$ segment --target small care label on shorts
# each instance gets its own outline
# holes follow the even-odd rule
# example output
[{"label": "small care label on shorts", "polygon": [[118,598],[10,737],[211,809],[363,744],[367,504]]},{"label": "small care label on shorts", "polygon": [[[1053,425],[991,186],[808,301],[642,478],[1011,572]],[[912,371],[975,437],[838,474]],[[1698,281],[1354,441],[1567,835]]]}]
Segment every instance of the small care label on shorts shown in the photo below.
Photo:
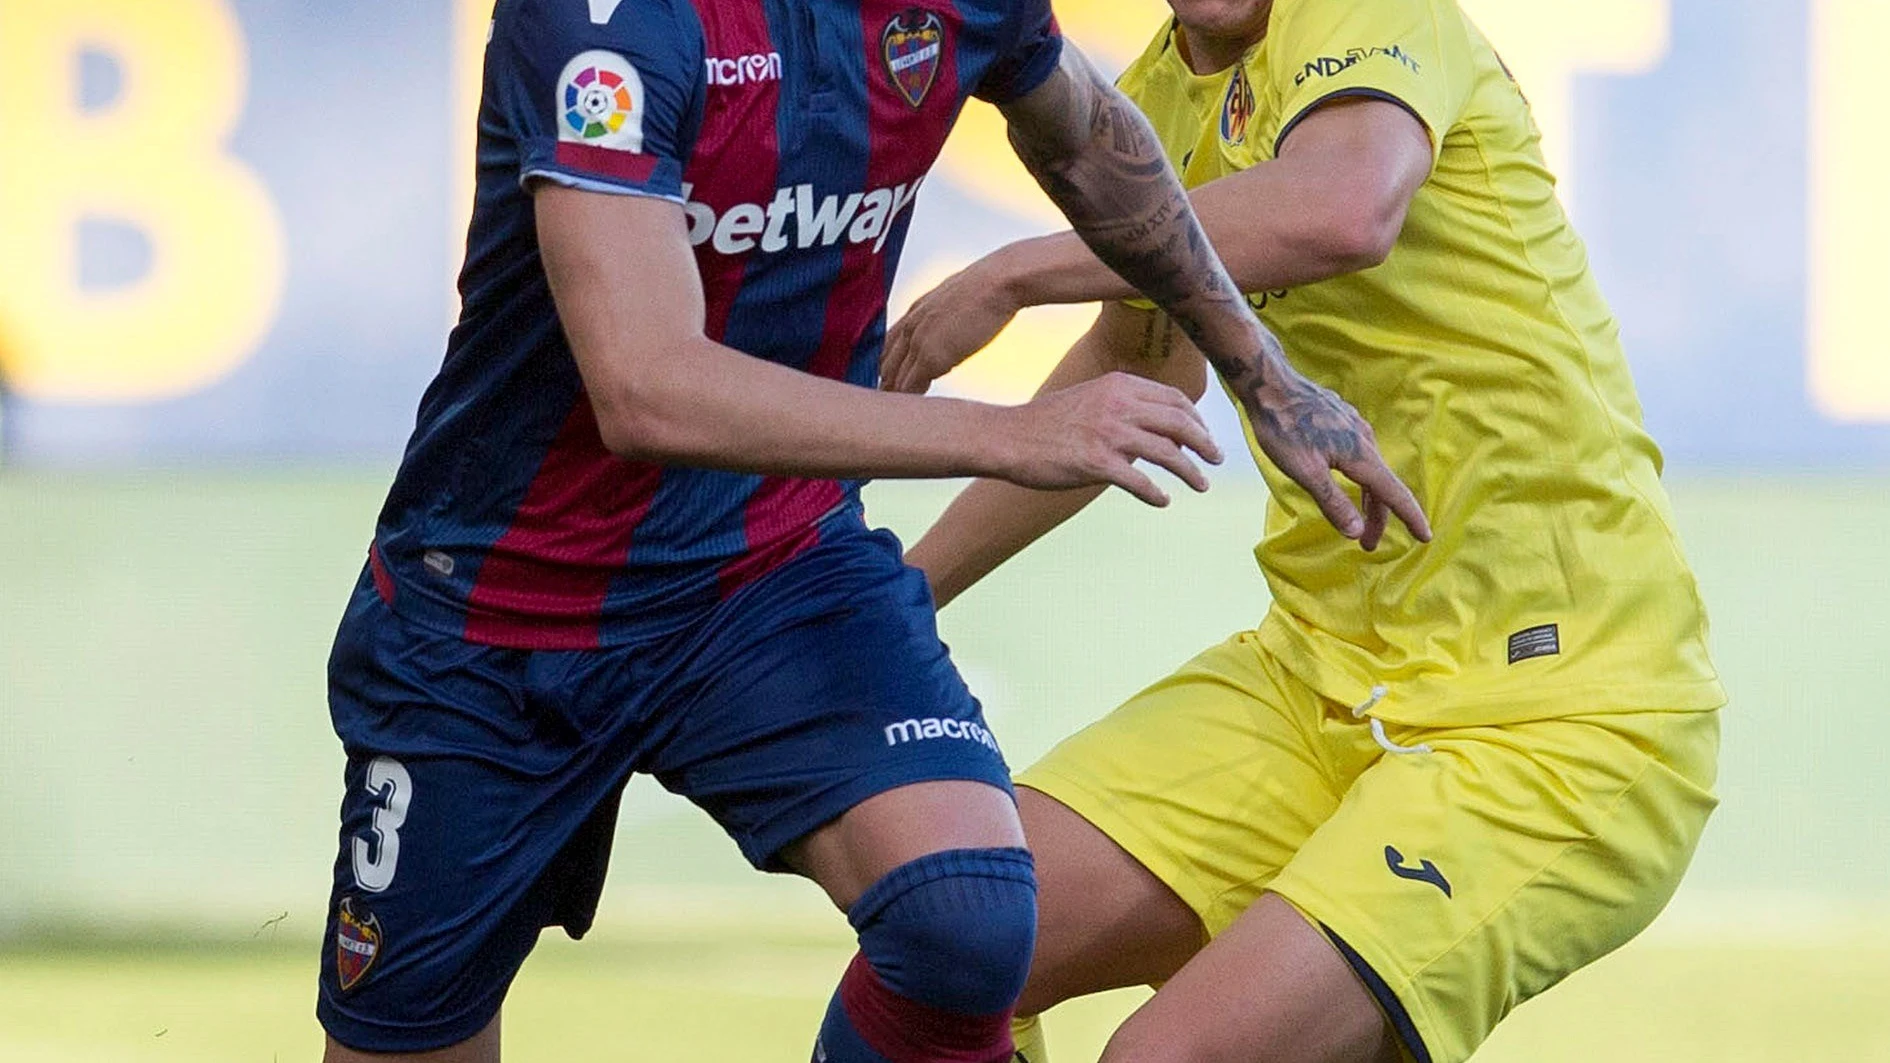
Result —
[{"label": "small care label on shorts", "polygon": [[1560,651],[1558,624],[1547,624],[1519,631],[1508,637],[1508,662],[1512,664],[1539,657],[1558,655]]}]

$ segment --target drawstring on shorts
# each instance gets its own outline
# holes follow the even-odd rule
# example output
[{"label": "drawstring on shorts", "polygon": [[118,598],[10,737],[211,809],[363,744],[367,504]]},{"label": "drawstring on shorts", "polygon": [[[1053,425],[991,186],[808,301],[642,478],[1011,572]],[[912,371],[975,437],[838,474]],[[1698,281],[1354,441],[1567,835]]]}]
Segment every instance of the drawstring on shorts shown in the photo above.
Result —
[{"label": "drawstring on shorts", "polygon": [[[1369,720],[1370,728],[1373,738],[1386,752],[1397,755],[1427,754],[1433,752],[1432,747],[1425,743],[1409,746],[1400,745],[1389,738],[1381,721],[1374,717]],[[1363,718],[1388,695],[1388,688],[1381,684],[1372,686],[1369,699],[1351,710],[1354,718]]]}]

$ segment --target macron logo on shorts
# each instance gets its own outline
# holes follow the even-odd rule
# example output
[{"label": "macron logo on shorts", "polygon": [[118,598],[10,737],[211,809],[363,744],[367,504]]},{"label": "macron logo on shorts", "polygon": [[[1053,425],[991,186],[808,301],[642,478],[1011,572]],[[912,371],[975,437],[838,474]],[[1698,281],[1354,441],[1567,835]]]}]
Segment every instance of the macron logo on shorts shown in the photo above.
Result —
[{"label": "macron logo on shorts", "polygon": [[939,718],[912,718],[885,727],[887,745],[894,746],[909,742],[941,738],[949,738],[975,742],[995,752],[1000,752],[995,739],[985,727],[969,721]]}]

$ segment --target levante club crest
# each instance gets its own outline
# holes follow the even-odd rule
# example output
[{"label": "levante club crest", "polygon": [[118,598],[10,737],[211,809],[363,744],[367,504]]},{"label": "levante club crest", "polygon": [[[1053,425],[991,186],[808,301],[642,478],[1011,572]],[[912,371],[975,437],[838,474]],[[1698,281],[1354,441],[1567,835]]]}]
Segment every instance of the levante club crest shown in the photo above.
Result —
[{"label": "levante club crest", "polygon": [[350,990],[364,978],[374,963],[381,949],[383,938],[378,918],[364,907],[357,909],[353,898],[344,898],[340,901],[337,914],[336,947],[336,965],[339,987],[344,992]]},{"label": "levante club crest", "polygon": [[911,106],[918,108],[927,96],[937,76],[944,46],[945,28],[936,13],[917,7],[904,10],[890,19],[882,34],[882,55],[890,81]]}]

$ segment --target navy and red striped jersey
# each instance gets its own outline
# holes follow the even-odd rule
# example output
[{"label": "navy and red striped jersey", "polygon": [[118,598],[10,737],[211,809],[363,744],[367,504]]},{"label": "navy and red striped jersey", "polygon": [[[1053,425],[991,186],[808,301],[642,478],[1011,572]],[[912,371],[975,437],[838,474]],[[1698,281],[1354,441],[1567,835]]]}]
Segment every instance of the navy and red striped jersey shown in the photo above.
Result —
[{"label": "navy and red striped jersey", "polygon": [[821,538],[862,524],[858,484],[625,462],[606,451],[554,306],[538,253],[530,186],[540,180],[603,193],[661,197],[682,204],[707,300],[709,337],[756,357],[865,387],[876,383],[888,296],[917,192],[967,96],[1002,102],[1036,88],[1056,66],[1062,43],[1045,0],[780,0],[499,0],[487,52],[479,123],[477,193],[460,287],[464,307],[379,521],[371,562],[380,591],[405,618],[485,644],[550,650],[616,645],[665,634]]}]

